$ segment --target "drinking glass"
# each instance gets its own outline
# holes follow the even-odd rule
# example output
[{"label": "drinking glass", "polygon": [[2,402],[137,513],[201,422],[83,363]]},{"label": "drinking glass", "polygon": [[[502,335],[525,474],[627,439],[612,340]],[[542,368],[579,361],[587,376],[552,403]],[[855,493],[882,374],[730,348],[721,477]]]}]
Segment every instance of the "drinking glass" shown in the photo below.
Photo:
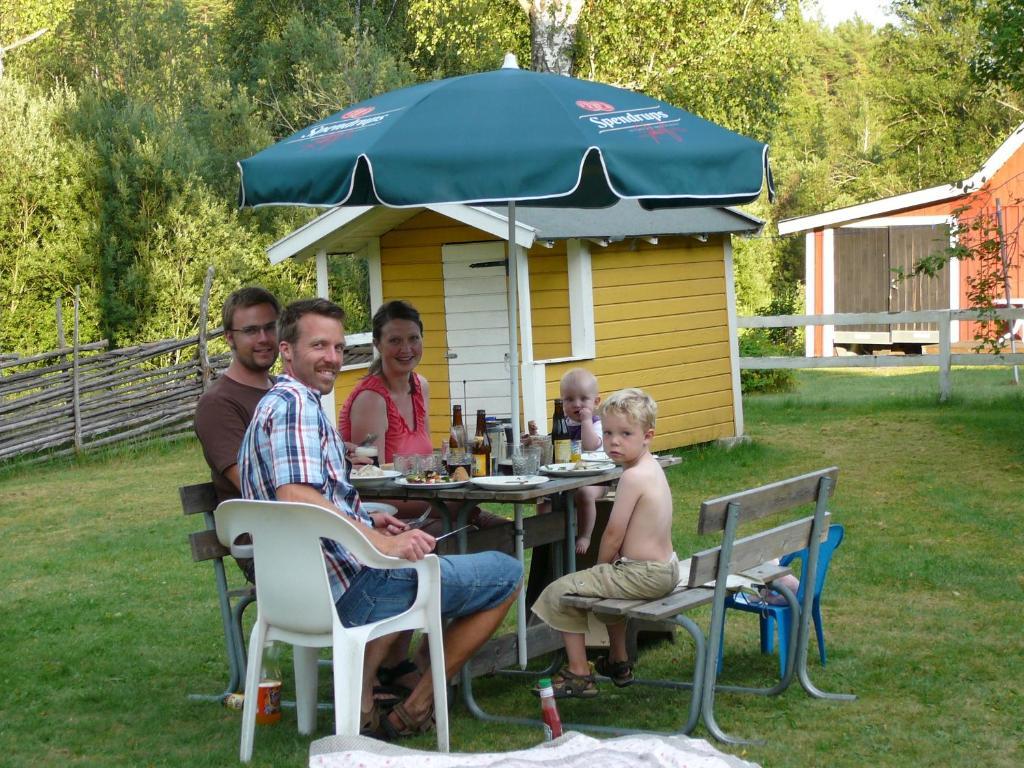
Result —
[{"label": "drinking glass", "polygon": [[535,475],[539,472],[541,450],[538,446],[532,446],[519,445],[511,448],[512,470],[513,475],[520,476],[528,476]]},{"label": "drinking glass", "polygon": [[440,451],[430,454],[420,455],[416,457],[418,461],[418,470],[421,472],[433,471],[438,472],[443,471],[443,468],[440,456]]},{"label": "drinking glass", "polygon": [[525,475],[537,475],[540,468],[543,455],[543,447],[538,445],[533,445],[526,448],[527,459]]},{"label": "drinking glass", "polygon": [[419,456],[408,454],[396,454],[394,457],[394,469],[405,476],[419,472]]}]

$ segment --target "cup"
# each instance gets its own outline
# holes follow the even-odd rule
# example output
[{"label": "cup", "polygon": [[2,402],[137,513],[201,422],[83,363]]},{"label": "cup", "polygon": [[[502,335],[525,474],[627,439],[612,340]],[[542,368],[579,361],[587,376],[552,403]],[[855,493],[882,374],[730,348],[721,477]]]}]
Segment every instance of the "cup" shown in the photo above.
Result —
[{"label": "cup", "polygon": [[443,467],[439,451],[431,454],[420,455],[416,457],[418,465],[418,471],[422,473],[430,471],[438,472],[442,471]]},{"label": "cup", "polygon": [[370,457],[374,466],[379,466],[378,448],[375,446],[357,446],[353,451],[354,456]]},{"label": "cup", "polygon": [[541,449],[536,446],[519,445],[511,448],[512,474],[518,476],[528,476],[535,475],[539,472]]},{"label": "cup", "polygon": [[553,449],[550,435],[530,435],[525,442],[526,446],[537,447],[540,451],[540,465],[545,465],[553,463]]},{"label": "cup", "polygon": [[419,462],[419,457],[411,454],[395,454],[393,458],[394,469],[404,476],[415,474],[420,471]]},{"label": "cup", "polygon": [[543,456],[543,450],[542,446],[533,445],[527,447],[526,451],[527,457],[526,470],[525,475],[537,475],[540,468]]},{"label": "cup", "polygon": [[257,701],[256,723],[260,725],[267,725],[279,722],[281,715],[281,680],[266,680],[259,683]]}]

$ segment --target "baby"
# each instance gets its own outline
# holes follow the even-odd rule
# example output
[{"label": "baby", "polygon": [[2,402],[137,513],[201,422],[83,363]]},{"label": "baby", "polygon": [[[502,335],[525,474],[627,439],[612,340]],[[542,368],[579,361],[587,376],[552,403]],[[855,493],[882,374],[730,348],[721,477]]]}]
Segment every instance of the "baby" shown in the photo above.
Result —
[{"label": "baby", "polygon": [[[625,389],[611,395],[601,408],[604,450],[614,462],[625,468],[618,483],[614,505],[601,541],[596,566],[561,577],[546,587],[532,607],[532,611],[548,625],[562,633],[568,661],[551,680],[556,697],[591,697],[599,694],[586,654],[587,611],[561,605],[561,598],[567,594],[609,598],[652,600],[665,596],[675,588],[679,570],[671,539],[671,528],[673,507],[670,489],[662,468],[648,450],[654,435],[656,404],[650,396],[637,389]],[[623,687],[633,682],[633,671],[627,655],[625,618],[595,614],[599,620],[608,621],[609,655],[596,661],[597,672],[610,678],[616,686]]]},{"label": "baby", "polygon": [[[595,413],[601,399],[598,393],[598,385],[595,375],[582,368],[575,368],[565,373],[560,382],[560,394],[572,441],[580,441],[582,451],[598,451],[602,446],[602,429],[601,420]],[[596,501],[606,493],[606,486],[586,486],[577,490],[574,495],[577,523],[576,553],[582,555],[588,551],[596,520]]]}]

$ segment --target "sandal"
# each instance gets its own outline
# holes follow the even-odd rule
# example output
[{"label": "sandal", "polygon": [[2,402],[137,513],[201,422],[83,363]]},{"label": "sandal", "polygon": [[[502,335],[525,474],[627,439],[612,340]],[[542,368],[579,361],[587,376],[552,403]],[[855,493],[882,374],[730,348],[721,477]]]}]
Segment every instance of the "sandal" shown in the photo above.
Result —
[{"label": "sandal", "polygon": [[595,662],[595,671],[600,675],[609,678],[616,687],[626,687],[630,685],[634,682],[633,668],[629,661],[611,661],[608,656],[599,656]]},{"label": "sandal", "polygon": [[373,687],[373,697],[377,705],[381,707],[385,712],[390,711],[394,706],[407,698],[412,691],[404,686],[392,684],[394,685],[377,685]]},{"label": "sandal", "polygon": [[[566,698],[593,698],[599,694],[594,675],[577,675],[570,671],[568,665],[564,665],[551,679],[551,685],[555,699]],[[535,695],[540,696],[540,690],[536,686],[533,690]]]},{"label": "sandal", "polygon": [[379,737],[378,735],[381,730],[381,722],[383,713],[379,703],[375,701],[373,706],[369,713],[361,713],[363,719],[360,725],[360,735],[374,737]]},{"label": "sandal", "polygon": [[[432,704],[425,714],[418,719],[410,715],[402,701],[394,706],[386,716],[380,718],[379,727],[376,734],[371,734],[376,738],[387,741],[391,741],[400,738],[404,738],[428,732],[435,727],[434,713]],[[392,716],[398,721],[393,721]]]},{"label": "sandal", "polygon": [[377,672],[377,678],[381,686],[397,685],[399,679],[411,674],[419,675],[420,671],[416,664],[410,659],[404,659],[392,667],[380,666]]}]

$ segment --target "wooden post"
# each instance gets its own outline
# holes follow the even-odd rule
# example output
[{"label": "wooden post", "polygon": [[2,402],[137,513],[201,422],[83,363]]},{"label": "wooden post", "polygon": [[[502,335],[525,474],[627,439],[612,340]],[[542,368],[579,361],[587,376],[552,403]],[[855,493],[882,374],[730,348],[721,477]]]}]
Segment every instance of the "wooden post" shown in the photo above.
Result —
[{"label": "wooden post", "polygon": [[207,341],[207,332],[209,300],[214,272],[214,268],[211,264],[207,271],[204,283],[204,288],[200,305],[199,328],[197,350],[200,368],[201,384],[203,392],[207,391],[210,385],[211,373],[208,354]]},{"label": "wooden post", "polygon": [[940,340],[939,349],[939,374],[940,402],[946,402],[951,394],[951,335],[950,324],[952,320],[952,311],[947,316],[947,321],[938,323]]},{"label": "wooden post", "polygon": [[72,390],[72,403],[74,423],[74,431],[73,436],[75,453],[81,452],[82,446],[82,439],[79,370],[79,287],[76,287],[74,299],[73,328]]}]

